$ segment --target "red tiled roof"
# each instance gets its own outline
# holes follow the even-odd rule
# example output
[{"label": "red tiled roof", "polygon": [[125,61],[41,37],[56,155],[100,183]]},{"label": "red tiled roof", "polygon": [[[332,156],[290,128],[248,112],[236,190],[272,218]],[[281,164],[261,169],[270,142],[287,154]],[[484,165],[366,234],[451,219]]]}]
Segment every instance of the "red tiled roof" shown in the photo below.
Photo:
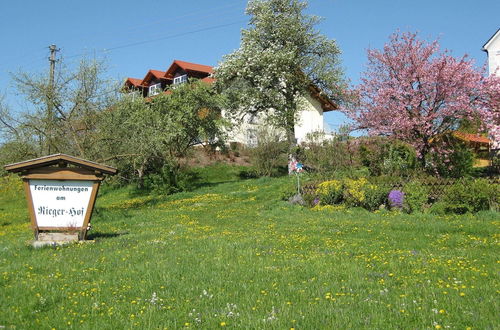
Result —
[{"label": "red tiled roof", "polygon": [[164,77],[165,72],[157,70],[149,70],[145,77],[144,78],[141,83],[141,85],[147,86],[148,83],[151,78],[153,77],[157,79],[165,78]]},{"label": "red tiled roof", "polygon": [[173,75],[178,68],[180,68],[185,71],[193,71],[202,72],[208,74],[212,74],[214,69],[210,66],[193,63],[178,60],[174,60],[172,64],[170,66],[165,73],[164,77],[168,79],[173,79]]},{"label": "red tiled roof", "polygon": [[487,144],[491,143],[491,140],[486,137],[468,133],[458,132],[454,132],[453,135],[459,139],[466,141],[479,143],[483,143]]},{"label": "red tiled roof", "polygon": [[135,87],[137,87],[141,85],[142,79],[132,78],[130,78],[130,77],[126,79],[125,83],[129,82],[129,83]]},{"label": "red tiled roof", "polygon": [[158,78],[162,78],[164,75],[166,73],[158,70],[149,70],[154,77],[160,79]]}]

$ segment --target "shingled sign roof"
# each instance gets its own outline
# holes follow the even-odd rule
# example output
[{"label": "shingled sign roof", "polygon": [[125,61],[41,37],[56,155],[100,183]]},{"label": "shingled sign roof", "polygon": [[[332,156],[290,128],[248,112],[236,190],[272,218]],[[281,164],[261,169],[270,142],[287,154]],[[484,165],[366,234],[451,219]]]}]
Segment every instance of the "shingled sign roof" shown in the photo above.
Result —
[{"label": "shingled sign roof", "polygon": [[113,175],[117,173],[117,169],[110,166],[99,164],[94,162],[71,156],[64,154],[55,154],[46,156],[21,162],[5,165],[4,168],[7,171],[15,173],[42,167],[46,167],[63,163],[64,164],[69,164],[95,171],[105,174]]}]

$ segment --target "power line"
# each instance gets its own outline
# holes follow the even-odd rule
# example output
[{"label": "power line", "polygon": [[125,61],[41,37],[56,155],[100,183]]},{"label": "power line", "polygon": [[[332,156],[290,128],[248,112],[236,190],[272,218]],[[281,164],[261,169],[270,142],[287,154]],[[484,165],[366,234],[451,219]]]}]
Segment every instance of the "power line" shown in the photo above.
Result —
[{"label": "power line", "polygon": [[20,59],[24,59],[33,55],[32,53],[37,52],[42,50],[46,50],[47,47],[42,47],[44,48],[38,48],[27,51],[24,51],[24,55],[14,57],[6,58],[8,59],[3,59],[1,64],[0,65],[1,66],[5,66],[6,63],[9,63]]},{"label": "power line", "polygon": [[[206,27],[207,28],[198,29],[190,31],[166,36],[137,42],[126,44],[101,50],[98,52],[107,53],[119,49],[127,48],[145,44],[163,40],[175,38],[182,36],[193,34],[206,31],[213,30],[247,22],[246,21],[238,21],[229,23]],[[81,53],[65,57],[68,59],[84,55],[87,53]]]},{"label": "power line", "polygon": [[[130,28],[127,30],[125,30],[125,32],[129,31],[133,31],[136,30],[141,27],[145,27],[155,25],[166,21],[170,23],[174,23],[178,21],[180,21],[186,18],[196,16],[197,13],[201,13],[201,12],[205,13],[210,12],[215,12],[216,15],[220,17],[221,12],[220,9],[231,8],[235,8],[241,5],[237,3],[233,3],[233,4],[225,6],[216,7],[212,7],[211,10],[200,10],[192,12],[188,14],[177,16],[175,18],[171,18],[163,19],[147,23],[148,24],[143,24],[137,25],[134,27]],[[206,15],[208,16],[204,16],[198,17],[198,19],[202,18],[211,17],[215,15]]]},{"label": "power line", "polygon": [[[234,9],[235,9],[242,4],[236,3],[231,3],[233,4],[214,7],[212,7],[208,10],[201,10],[193,11],[184,15],[178,16],[174,18],[168,18],[147,23],[148,24],[139,24],[130,27],[124,31],[119,31],[122,33],[124,32],[138,30],[142,27],[152,26],[162,22],[166,22],[173,23],[184,20],[188,23],[192,22],[184,19],[191,17],[195,18],[192,21],[205,21],[212,17],[217,17],[220,22],[221,15],[225,16],[224,14],[232,14]],[[47,48],[45,47],[39,48],[27,52],[22,56],[14,57],[4,60],[0,63],[0,68],[8,66],[8,64],[16,60],[25,59],[32,56],[34,53]],[[128,44],[118,46],[98,51],[101,52],[106,53],[111,50],[127,47],[129,47]],[[88,55],[87,51],[81,53],[65,57],[67,59],[85,55]],[[184,34],[179,34],[179,36],[191,34],[203,31],[203,29],[187,32]],[[116,35],[117,32],[110,31],[104,35]],[[154,42],[157,39],[145,40],[144,43]],[[160,37],[158,40],[165,38],[176,37],[175,36]],[[199,13],[211,13],[208,15],[198,15]],[[89,40],[90,36],[86,38],[80,38],[80,40]],[[215,27],[208,27],[207,30],[218,28],[217,26]],[[237,23],[232,23],[225,26],[229,26]],[[103,35],[102,32],[98,35]],[[33,60],[29,62],[32,64]],[[39,59],[36,60],[38,63]],[[233,15],[226,15],[231,16]],[[129,43],[134,44],[136,43]]]},{"label": "power line", "polygon": [[[120,30],[121,34],[133,31],[139,30],[143,27],[148,27],[155,26],[160,23],[168,22],[170,26],[171,25],[176,22],[181,21],[189,17],[195,17],[195,20],[199,21],[214,16],[221,17],[221,9],[231,8],[235,8],[241,4],[235,3],[231,3],[233,4],[217,7],[213,7],[209,10],[202,10],[194,11],[184,15],[176,16],[173,18],[163,18],[159,20],[149,22],[145,24],[138,24],[130,26],[125,30]],[[99,33],[99,36],[106,35],[116,35],[116,32],[110,31],[106,33]],[[199,16],[196,14],[202,13],[206,13],[209,12],[215,12],[214,14]],[[80,38],[80,40],[84,41],[90,38]],[[95,35],[89,36],[94,37]],[[225,12],[230,12],[229,10]]]}]

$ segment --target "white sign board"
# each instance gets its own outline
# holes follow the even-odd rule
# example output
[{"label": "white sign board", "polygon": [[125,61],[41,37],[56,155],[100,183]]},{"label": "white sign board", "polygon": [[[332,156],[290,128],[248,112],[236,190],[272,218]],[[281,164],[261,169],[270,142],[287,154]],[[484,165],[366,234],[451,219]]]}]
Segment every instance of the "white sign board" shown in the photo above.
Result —
[{"label": "white sign board", "polygon": [[93,181],[87,181],[67,180],[63,181],[57,180],[38,180],[30,179],[29,183],[37,225],[39,227],[53,227],[78,228],[82,228],[92,192]]}]

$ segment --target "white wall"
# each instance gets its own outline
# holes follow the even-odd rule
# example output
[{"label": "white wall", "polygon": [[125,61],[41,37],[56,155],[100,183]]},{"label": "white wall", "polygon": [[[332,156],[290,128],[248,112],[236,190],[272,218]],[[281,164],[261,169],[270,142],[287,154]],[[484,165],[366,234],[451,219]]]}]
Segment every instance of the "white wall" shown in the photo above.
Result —
[{"label": "white wall", "polygon": [[[484,46],[487,51],[488,55],[488,59],[489,75],[495,75],[500,77],[500,31],[498,31],[489,42]],[[489,137],[492,141],[491,149],[500,149],[500,139],[498,139],[498,133],[500,129],[497,125],[493,130],[497,132],[495,133],[491,132]]]},{"label": "white wall", "polygon": [[[300,110],[298,114],[298,119],[295,125],[295,136],[298,143],[306,141],[307,136],[309,133],[320,132],[324,131],[323,111],[320,103],[316,100],[308,96],[304,98],[300,105]],[[246,116],[243,122],[239,125],[235,125],[228,133],[228,142],[238,142],[247,145],[254,145],[257,141],[254,139],[256,136],[260,127],[266,124],[263,116],[258,117],[251,124],[249,121],[250,117]],[[285,134],[283,134],[283,138],[285,138]]]},{"label": "white wall", "polygon": [[307,134],[317,132],[323,132],[324,130],[323,110],[320,103],[316,100],[308,96],[302,101],[301,110],[298,115],[298,119],[295,125],[295,136],[299,144],[302,142],[306,141]]},{"label": "white wall", "polygon": [[485,48],[487,50],[488,56],[488,61],[489,73],[490,75],[495,74],[500,77],[500,32],[497,32],[495,36],[488,43]]}]

